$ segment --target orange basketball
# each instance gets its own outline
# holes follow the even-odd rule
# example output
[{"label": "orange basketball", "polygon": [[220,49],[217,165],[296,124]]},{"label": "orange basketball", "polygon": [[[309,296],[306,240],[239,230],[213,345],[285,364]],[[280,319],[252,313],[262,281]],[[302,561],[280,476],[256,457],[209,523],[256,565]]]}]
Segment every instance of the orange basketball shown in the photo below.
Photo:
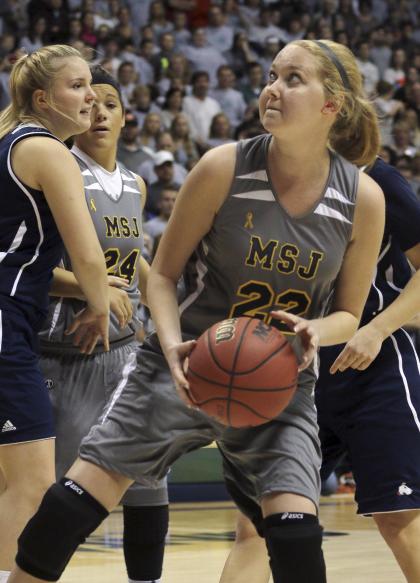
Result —
[{"label": "orange basketball", "polygon": [[187,374],[192,400],[205,412],[225,425],[237,428],[255,426],[265,423],[277,417],[289,403],[296,389],[297,377],[297,360],[293,349],[282,333],[278,330],[255,318],[240,317],[222,321],[215,324],[201,335],[189,358],[189,366]]}]

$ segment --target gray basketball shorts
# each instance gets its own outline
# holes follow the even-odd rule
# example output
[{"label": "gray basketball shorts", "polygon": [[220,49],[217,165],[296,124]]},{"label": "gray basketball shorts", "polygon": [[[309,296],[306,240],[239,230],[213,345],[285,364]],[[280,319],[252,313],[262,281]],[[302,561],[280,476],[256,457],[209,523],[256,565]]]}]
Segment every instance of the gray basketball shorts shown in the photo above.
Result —
[{"label": "gray basketball shorts", "polygon": [[321,462],[316,413],[311,390],[300,388],[285,411],[276,419],[258,427],[243,429],[227,428],[200,411],[188,408],[178,396],[164,357],[160,354],[143,347],[137,353],[137,366],[114,394],[100,423],[94,426],[83,441],[80,450],[81,458],[131,478],[147,486],[156,487],[174,462],[183,454],[216,441],[223,457],[224,476],[227,482],[233,482],[240,490],[242,495],[258,504],[265,495],[278,492],[288,492],[305,496],[318,505],[320,486],[319,470]]},{"label": "gray basketball shorts", "polygon": [[[139,345],[135,343],[130,343],[114,349],[107,353],[99,353],[89,356],[62,353],[51,355],[43,355],[40,360],[40,366],[46,382],[53,407],[56,429],[56,470],[57,478],[62,477],[71,466],[77,457],[80,444],[83,438],[100,418],[108,402],[121,382],[124,383],[130,371],[135,365],[135,351]],[[131,486],[122,500],[123,504],[135,506],[154,506],[168,504],[166,477],[162,477],[156,488],[146,488],[137,482]]]}]

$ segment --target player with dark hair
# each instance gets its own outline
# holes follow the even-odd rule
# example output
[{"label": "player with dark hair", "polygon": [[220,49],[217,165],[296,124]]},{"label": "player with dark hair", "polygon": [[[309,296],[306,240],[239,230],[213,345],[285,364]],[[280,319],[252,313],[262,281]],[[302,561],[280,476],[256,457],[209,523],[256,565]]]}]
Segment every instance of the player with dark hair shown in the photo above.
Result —
[{"label": "player with dark hair", "polygon": [[[313,395],[316,374],[313,360],[317,346],[346,342],[356,331],[370,284],[383,230],[383,195],[374,181],[327,147],[345,143],[347,157],[359,165],[372,163],[379,147],[377,119],[372,106],[363,99],[362,80],[351,51],[332,42],[296,41],[286,46],[274,59],[267,84],[260,97],[260,116],[268,134],[210,150],[190,173],[179,194],[172,215],[158,249],[148,281],[148,300],[157,329],[139,351],[137,368],[119,388],[100,425],[96,425],[82,443],[79,458],[62,481],[51,488],[19,539],[18,561],[9,583],[58,580],[77,545],[104,519],[133,479],[152,486],[165,476],[170,465],[184,453],[216,441],[223,457],[226,484],[238,506],[250,516],[268,544],[274,583],[325,583],[326,577],[318,515],[320,450]],[[282,320],[291,328],[290,341],[301,355],[298,388],[290,404],[275,420],[257,427],[239,429],[227,428],[192,406],[183,367],[198,335],[217,321],[246,314],[283,327]],[[186,292],[178,308],[176,293],[177,282],[184,271]]]},{"label": "player with dark hair", "polygon": [[[96,94],[92,110],[92,124],[88,131],[75,137],[72,150],[83,176],[86,201],[107,263],[111,314],[109,334],[110,351],[105,353],[103,344],[98,344],[91,356],[82,355],[65,332],[67,324],[85,305],[84,296],[73,275],[70,257],[64,256],[62,267],[55,270],[52,292],[57,298],[50,303],[49,316],[41,334],[41,369],[45,378],[53,405],[56,425],[56,471],[58,479],[63,477],[76,458],[81,440],[100,417],[113,391],[135,365],[136,336],[136,315],[140,301],[146,302],[146,286],[149,267],[141,254],[143,244],[142,215],[146,194],[144,181],[116,160],[116,155],[119,135],[124,124],[124,111],[119,84],[100,66],[92,68],[92,86]],[[137,483],[129,489],[122,500],[124,525],[123,545],[129,581],[158,581],[161,575],[165,541],[168,525],[168,496],[164,479],[159,488],[151,490]]]}]

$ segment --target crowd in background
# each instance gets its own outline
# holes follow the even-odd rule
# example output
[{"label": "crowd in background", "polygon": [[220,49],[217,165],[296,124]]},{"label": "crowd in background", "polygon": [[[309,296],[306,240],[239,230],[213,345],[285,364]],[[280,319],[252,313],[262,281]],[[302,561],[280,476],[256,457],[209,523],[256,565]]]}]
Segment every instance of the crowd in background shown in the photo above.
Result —
[{"label": "crowd in background", "polygon": [[420,46],[420,4],[414,0],[7,0],[0,2],[0,110],[9,103],[8,77],[13,63],[22,54],[31,52],[46,44],[65,43],[76,47],[92,63],[102,65],[119,81],[126,110],[125,123],[118,148],[118,159],[145,179],[148,186],[148,196],[145,211],[145,256],[151,259],[171,213],[177,193],[190,169],[208,149],[227,142],[260,134],[265,131],[259,121],[257,98],[266,80],[272,59],[285,44],[295,39],[310,38],[332,39],[349,46],[356,55],[367,93],[375,102],[381,121],[383,144],[381,154],[384,159],[397,167],[420,196]]},{"label": "crowd in background", "polygon": [[187,173],[205,151],[217,145],[264,132],[258,120],[257,97],[266,80],[272,57],[290,40],[305,38],[332,39],[349,46],[356,53],[367,93],[375,101],[382,125],[382,156],[401,171],[418,194],[420,183],[420,124],[419,120],[420,98],[420,9],[417,0],[48,0],[2,0],[0,8],[0,109],[9,102],[8,75],[13,62],[22,54],[34,51],[44,44],[65,43],[75,46],[93,63],[100,63],[119,80],[127,112],[118,155],[120,160],[145,179],[150,189],[145,218],[152,219],[161,215],[161,191],[177,192]]}]

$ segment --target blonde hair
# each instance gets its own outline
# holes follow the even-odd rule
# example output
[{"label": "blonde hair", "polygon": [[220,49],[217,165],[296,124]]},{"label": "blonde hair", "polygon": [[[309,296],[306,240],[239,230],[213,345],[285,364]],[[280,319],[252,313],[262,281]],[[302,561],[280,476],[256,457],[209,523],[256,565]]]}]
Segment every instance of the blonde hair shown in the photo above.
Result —
[{"label": "blonde hair", "polygon": [[34,91],[41,89],[47,91],[47,99],[50,106],[57,111],[52,96],[53,83],[57,72],[61,67],[57,60],[72,57],[84,58],[78,50],[66,45],[51,45],[43,47],[29,55],[24,56],[17,60],[12,69],[9,82],[11,99],[11,103],[0,113],[0,139],[19,124],[37,121],[42,121],[42,116],[34,111],[32,100]]},{"label": "blonde hair", "polygon": [[[359,166],[372,165],[380,149],[380,134],[378,118],[374,107],[364,93],[362,77],[353,54],[346,46],[329,40],[322,40],[320,46],[317,41],[307,40],[299,40],[290,42],[309,51],[317,60],[319,73],[327,96],[340,105],[336,120],[330,131],[329,139],[330,147],[351,162]],[[338,62],[338,66],[328,53],[328,49],[333,52]],[[340,63],[344,70],[345,80],[340,73]],[[327,49],[323,48],[322,45],[326,45]]]}]

